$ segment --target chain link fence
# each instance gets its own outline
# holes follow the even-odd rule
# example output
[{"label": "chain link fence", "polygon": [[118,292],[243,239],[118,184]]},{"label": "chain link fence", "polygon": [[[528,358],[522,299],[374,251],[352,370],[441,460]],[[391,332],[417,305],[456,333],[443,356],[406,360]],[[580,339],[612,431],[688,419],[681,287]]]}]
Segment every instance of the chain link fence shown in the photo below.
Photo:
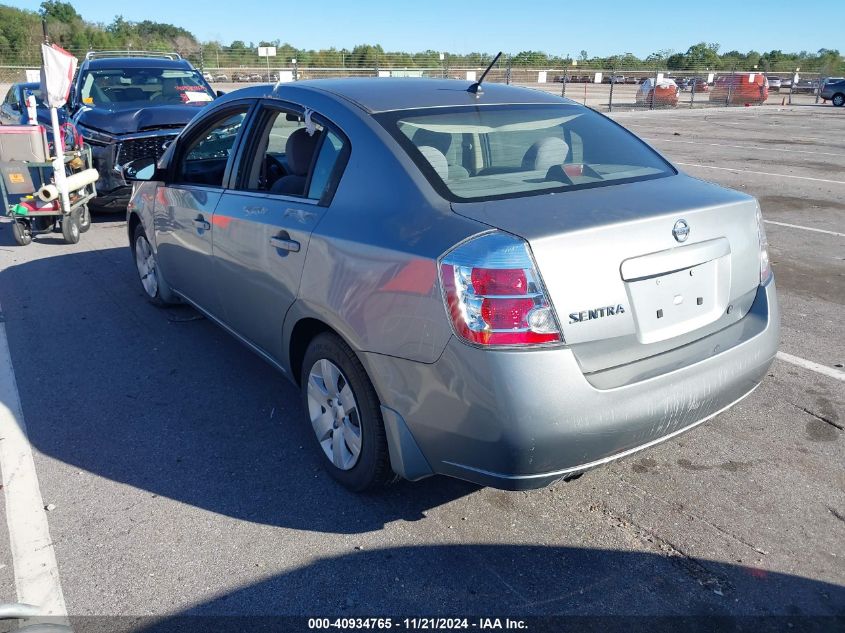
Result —
[{"label": "chain link fence", "polygon": [[[804,69],[783,64],[777,67],[751,68],[735,64],[728,67],[712,68],[704,64],[678,69],[669,68],[664,61],[658,63],[632,62],[597,66],[575,61],[558,68],[525,67],[513,56],[503,55],[484,81],[512,84],[556,93],[601,111],[716,107],[758,105],[807,105],[820,103],[819,90],[826,78],[845,75],[842,62],[818,69]],[[285,50],[275,57],[259,58],[255,49],[224,49],[217,47],[197,47],[178,52],[204,73],[214,88],[227,91],[250,84],[344,77],[416,77],[445,78],[473,81],[481,76],[493,56],[477,55],[476,64],[467,64],[465,57],[458,64],[447,56],[430,51],[413,55],[371,53],[365,59],[343,51],[299,52]],[[33,53],[33,66],[0,66],[0,90],[15,82],[27,81],[27,69],[37,68],[37,56]],[[71,50],[78,58],[83,59],[86,51]],[[142,51],[126,51],[131,55],[142,55]]]}]

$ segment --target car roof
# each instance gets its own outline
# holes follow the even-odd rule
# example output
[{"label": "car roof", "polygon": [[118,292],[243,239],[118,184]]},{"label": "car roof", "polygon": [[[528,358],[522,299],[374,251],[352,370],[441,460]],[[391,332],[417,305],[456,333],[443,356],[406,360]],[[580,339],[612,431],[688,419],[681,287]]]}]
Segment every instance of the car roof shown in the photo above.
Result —
[{"label": "car roof", "polygon": [[131,57],[121,58],[107,58],[86,60],[82,65],[90,70],[107,69],[142,68],[171,69],[188,69],[192,67],[188,61],[183,59],[177,60],[172,60],[153,57]]},{"label": "car roof", "polygon": [[[497,83],[485,83],[477,96],[466,91],[472,81],[423,78],[342,78],[298,81],[294,85],[298,88],[331,94],[353,103],[371,113],[411,109],[472,105],[517,104],[551,104],[574,103],[549,92]],[[272,94],[279,97],[287,84],[279,84]],[[266,94],[266,85],[261,92]]]}]

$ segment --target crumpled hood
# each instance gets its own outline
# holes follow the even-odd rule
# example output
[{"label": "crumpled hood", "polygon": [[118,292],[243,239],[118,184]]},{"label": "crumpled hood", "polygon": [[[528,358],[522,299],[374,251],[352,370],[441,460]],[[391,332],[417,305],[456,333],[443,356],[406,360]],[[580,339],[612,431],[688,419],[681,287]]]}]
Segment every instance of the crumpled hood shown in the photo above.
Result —
[{"label": "crumpled hood", "polygon": [[192,105],[160,105],[140,108],[114,109],[86,106],[75,117],[77,124],[116,135],[135,133],[163,127],[184,126],[197,114],[201,111],[202,106]]}]

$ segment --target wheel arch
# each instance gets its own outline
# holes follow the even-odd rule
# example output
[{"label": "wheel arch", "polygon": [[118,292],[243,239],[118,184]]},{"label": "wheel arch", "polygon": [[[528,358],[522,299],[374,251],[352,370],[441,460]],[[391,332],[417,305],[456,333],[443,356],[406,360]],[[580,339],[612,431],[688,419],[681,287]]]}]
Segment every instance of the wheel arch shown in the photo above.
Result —
[{"label": "wheel arch", "polygon": [[301,378],[302,366],[307,348],[312,340],[321,333],[332,333],[340,338],[349,345],[348,341],[336,330],[320,319],[309,316],[305,316],[298,319],[292,327],[290,334],[287,338],[288,342],[288,349],[287,360],[291,378],[296,385],[301,386]]},{"label": "wheel arch", "polygon": [[136,211],[130,211],[127,224],[127,228],[128,236],[130,244],[132,244],[134,233],[137,226],[141,223],[141,219],[139,215]]},{"label": "wheel arch", "polygon": [[384,401],[364,355],[360,353],[338,330],[319,318],[310,315],[298,318],[292,326],[288,339],[289,343],[287,356],[290,372],[289,376],[297,386],[301,386],[302,366],[308,345],[315,337],[323,333],[331,333],[346,343],[359,359],[375,391],[380,404],[391,469],[397,477],[415,481],[431,476],[434,472],[402,416],[396,411],[384,405]]}]

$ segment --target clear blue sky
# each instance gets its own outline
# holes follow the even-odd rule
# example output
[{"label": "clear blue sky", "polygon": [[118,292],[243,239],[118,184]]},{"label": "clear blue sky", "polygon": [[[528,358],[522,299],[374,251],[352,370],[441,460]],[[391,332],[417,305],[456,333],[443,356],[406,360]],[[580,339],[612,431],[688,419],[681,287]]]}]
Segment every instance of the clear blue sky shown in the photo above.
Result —
[{"label": "clear blue sky", "polygon": [[[402,0],[310,0],[303,2],[260,0],[208,0],[204,1],[146,0],[119,3],[112,0],[71,0],[79,13],[89,21],[109,23],[118,12],[130,21],[155,20],[187,28],[201,40],[219,40],[225,44],[237,39],[251,42],[280,39],[300,48],[350,48],[360,43],[380,44],[387,50],[448,50],[456,53],[537,50],[557,55],[578,55],[583,48],[592,56],[631,52],[641,57],[660,49],[686,50],[691,44],[701,41],[721,43],[721,50],[753,50],[815,51],[821,47],[845,49],[845,2],[838,0],[769,1],[749,0],[686,0],[597,1],[545,0],[521,1],[431,0],[425,2]],[[36,9],[41,1],[0,0],[20,8]]]}]

